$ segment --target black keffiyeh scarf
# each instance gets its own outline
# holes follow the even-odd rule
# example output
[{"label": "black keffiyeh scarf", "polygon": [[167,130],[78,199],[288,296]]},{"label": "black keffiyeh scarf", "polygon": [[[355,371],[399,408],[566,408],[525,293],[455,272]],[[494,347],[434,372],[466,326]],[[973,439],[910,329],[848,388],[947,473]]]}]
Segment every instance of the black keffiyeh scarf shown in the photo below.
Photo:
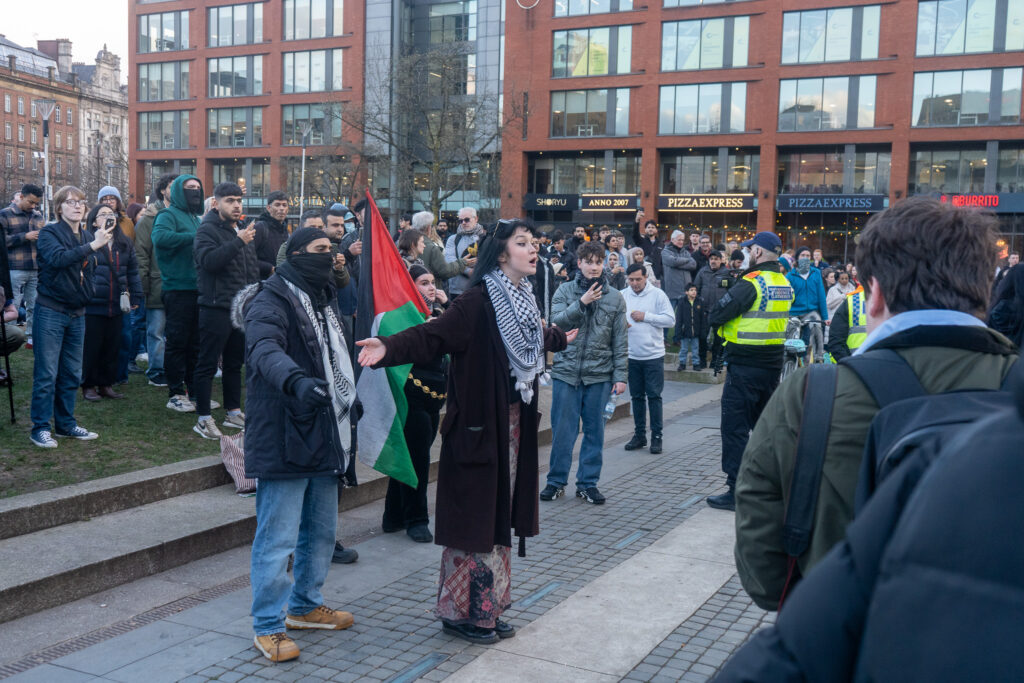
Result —
[{"label": "black keffiyeh scarf", "polygon": [[545,364],[543,332],[540,313],[527,278],[521,279],[519,285],[515,285],[499,268],[483,276],[489,297],[495,310],[498,329],[504,345],[515,381],[515,388],[520,394],[524,403],[531,404],[534,396],[533,383],[537,377],[544,374]]}]

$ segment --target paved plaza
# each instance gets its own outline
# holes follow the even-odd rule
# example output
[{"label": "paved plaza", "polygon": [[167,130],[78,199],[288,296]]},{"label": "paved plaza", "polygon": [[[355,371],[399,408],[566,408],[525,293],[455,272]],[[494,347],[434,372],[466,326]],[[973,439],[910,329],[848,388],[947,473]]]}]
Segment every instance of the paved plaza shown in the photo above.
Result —
[{"label": "paved plaza", "polygon": [[[732,555],[733,514],[708,508],[702,499],[725,486],[719,467],[718,422],[721,387],[672,383],[666,389],[665,454],[622,450],[632,431],[631,418],[610,423],[606,434],[605,465],[600,485],[609,502],[601,507],[566,497],[541,505],[541,535],[527,541],[527,558],[513,558],[513,606],[505,615],[519,630],[516,637],[491,646],[473,646],[442,633],[432,612],[437,590],[439,546],[412,543],[404,534],[380,534],[381,501],[342,515],[341,538],[360,550],[356,565],[334,565],[323,590],[328,605],[353,612],[356,625],[343,632],[292,632],[303,654],[296,661],[272,665],[253,649],[246,547],[203,561],[204,570],[182,568],[162,581],[192,587],[164,602],[144,595],[156,591],[161,575],[105,592],[81,605],[55,609],[0,626],[0,641],[24,634],[32,650],[9,651],[0,662],[0,676],[10,681],[236,681],[245,679],[296,680],[469,681],[702,681],[711,677],[735,649],[772,616],[752,605],[738,584]],[[144,608],[124,618],[92,622],[86,617],[108,607],[131,612],[121,597],[133,595]]]}]

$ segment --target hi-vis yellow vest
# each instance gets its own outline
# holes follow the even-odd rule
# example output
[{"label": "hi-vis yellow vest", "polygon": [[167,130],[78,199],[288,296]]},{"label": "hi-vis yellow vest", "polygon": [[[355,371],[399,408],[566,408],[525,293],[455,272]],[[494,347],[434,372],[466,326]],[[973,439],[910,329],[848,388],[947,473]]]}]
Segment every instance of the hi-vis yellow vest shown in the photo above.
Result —
[{"label": "hi-vis yellow vest", "polygon": [[863,344],[867,336],[866,298],[863,287],[859,287],[847,295],[849,331],[846,344],[851,353]]},{"label": "hi-vis yellow vest", "polygon": [[791,306],[794,299],[794,291],[785,275],[771,271],[754,271],[743,277],[755,287],[756,298],[750,310],[731,320],[721,328],[721,333],[726,342],[747,345],[782,345],[785,340],[785,332]]}]

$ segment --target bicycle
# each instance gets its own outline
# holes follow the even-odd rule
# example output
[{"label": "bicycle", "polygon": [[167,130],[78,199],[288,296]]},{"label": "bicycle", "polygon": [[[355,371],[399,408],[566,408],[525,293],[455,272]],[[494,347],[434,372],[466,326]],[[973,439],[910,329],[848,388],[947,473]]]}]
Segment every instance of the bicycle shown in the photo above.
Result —
[{"label": "bicycle", "polygon": [[786,329],[786,339],[784,343],[785,360],[780,377],[780,382],[797,369],[806,365],[805,359],[808,349],[807,344],[800,338],[804,325],[819,325],[818,331],[812,331],[812,340],[815,334],[822,334],[820,326],[824,323],[820,320],[812,320],[802,321],[797,315],[789,318]]}]

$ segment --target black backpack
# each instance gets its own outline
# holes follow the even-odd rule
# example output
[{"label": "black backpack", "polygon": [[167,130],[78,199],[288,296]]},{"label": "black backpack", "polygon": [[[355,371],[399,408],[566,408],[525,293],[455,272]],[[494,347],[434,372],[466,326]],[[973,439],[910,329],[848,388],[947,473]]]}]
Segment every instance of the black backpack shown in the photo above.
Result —
[{"label": "black backpack", "polygon": [[[937,447],[966,425],[992,414],[1014,401],[1007,388],[1013,372],[1007,374],[1000,390],[967,390],[928,394],[907,362],[893,349],[879,349],[843,359],[841,363],[855,372],[880,407],[869,428],[855,498],[855,513],[860,511],[884,479],[907,458],[917,452],[938,453]],[[813,365],[807,375],[801,423],[798,435],[797,450],[783,530],[784,549],[789,557],[790,574],[786,589],[794,582],[797,558],[805,552],[810,541],[822,470],[831,423],[838,367],[834,365]]]}]

